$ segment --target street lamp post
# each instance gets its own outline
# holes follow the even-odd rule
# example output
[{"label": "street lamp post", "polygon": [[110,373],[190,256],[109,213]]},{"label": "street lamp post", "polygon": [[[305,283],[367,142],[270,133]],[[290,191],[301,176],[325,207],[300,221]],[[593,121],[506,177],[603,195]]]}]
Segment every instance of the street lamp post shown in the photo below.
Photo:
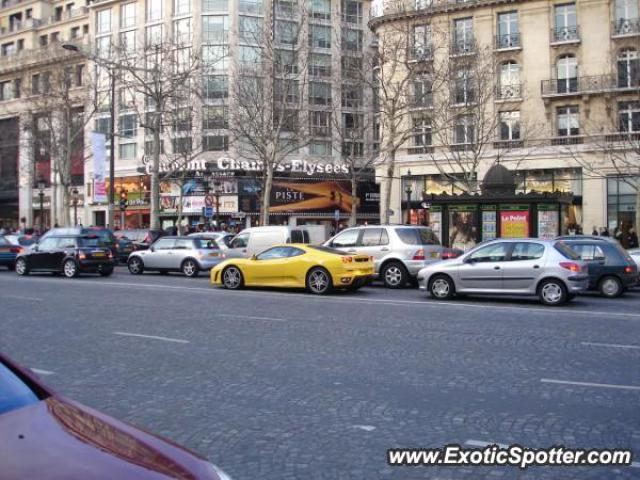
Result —
[{"label": "street lamp post", "polygon": [[79,197],[79,193],[77,189],[78,188],[73,188],[72,192],[71,193],[72,197],[72,201],[74,216],[74,226],[78,226],[77,215],[77,209]]},{"label": "street lamp post", "polygon": [[214,191],[216,206],[216,228],[219,232],[220,230],[219,212],[220,208],[220,189],[221,183],[217,179],[214,183]]},{"label": "street lamp post", "polygon": [[406,217],[406,223],[409,224],[410,222],[410,206],[412,190],[411,185],[408,183],[411,177],[411,173],[410,168],[407,173],[407,182],[405,190],[405,192],[407,196],[406,211],[407,212]]},{"label": "street lamp post", "polygon": [[38,193],[40,205],[40,234],[42,234],[44,230],[44,229],[43,204],[45,193],[44,194],[45,184],[41,179],[38,183],[38,185],[39,193]]}]

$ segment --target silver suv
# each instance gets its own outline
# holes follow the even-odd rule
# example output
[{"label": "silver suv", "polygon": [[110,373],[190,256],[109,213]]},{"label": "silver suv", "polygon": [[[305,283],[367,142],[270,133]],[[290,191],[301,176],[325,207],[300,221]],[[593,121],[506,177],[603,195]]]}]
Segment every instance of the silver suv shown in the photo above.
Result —
[{"label": "silver suv", "polygon": [[157,240],[146,250],[136,251],[130,254],[127,264],[131,274],[141,274],[146,270],[158,271],[162,273],[173,271],[181,271],[186,277],[194,277],[198,275],[199,271],[211,269],[223,260],[225,256],[214,240],[189,237],[171,237],[165,236]]},{"label": "silver suv", "polygon": [[436,263],[418,272],[419,289],[429,291],[432,297],[439,300],[449,299],[458,294],[527,295],[537,295],[542,303],[549,305],[561,305],[588,288],[588,265],[563,241],[532,239],[497,239],[480,245],[458,258]]},{"label": "silver suv", "polygon": [[386,288],[401,288],[409,281],[414,279],[420,269],[436,261],[449,258],[454,258],[462,252],[441,246],[440,242],[437,236],[430,228],[410,225],[384,225],[355,227],[346,229],[327,241],[323,245],[349,253],[371,255],[374,259],[375,274],[382,278]]}]

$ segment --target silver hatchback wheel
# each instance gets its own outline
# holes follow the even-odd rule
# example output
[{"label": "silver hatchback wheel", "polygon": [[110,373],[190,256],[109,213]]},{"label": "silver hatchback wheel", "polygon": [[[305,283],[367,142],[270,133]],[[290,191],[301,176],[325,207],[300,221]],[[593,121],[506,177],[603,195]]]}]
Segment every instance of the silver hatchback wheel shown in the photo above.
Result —
[{"label": "silver hatchback wheel", "polygon": [[550,280],[544,282],[540,288],[540,292],[539,293],[540,299],[544,304],[552,306],[563,304],[568,298],[567,292],[564,287],[559,281],[554,280]]},{"label": "silver hatchback wheel", "polygon": [[240,288],[242,284],[242,274],[238,268],[234,266],[231,266],[226,268],[223,272],[222,282],[225,288],[233,290]]},{"label": "silver hatchback wheel", "polygon": [[76,264],[75,261],[71,260],[66,260],[63,266],[63,272],[65,276],[65,277],[70,278],[76,277],[78,273],[78,269]]},{"label": "silver hatchback wheel", "polygon": [[310,291],[315,294],[323,294],[330,290],[331,286],[331,280],[328,274],[324,269],[318,268],[314,268],[308,275],[307,282],[307,286]]},{"label": "silver hatchback wheel", "polygon": [[433,297],[439,300],[443,300],[451,298],[454,294],[455,288],[451,279],[443,275],[436,276],[431,282],[429,289],[430,292]]},{"label": "silver hatchback wheel", "polygon": [[143,265],[142,260],[136,257],[131,257],[133,258],[130,258],[127,265],[128,265],[128,269],[130,273],[135,275],[142,274],[144,269]]},{"label": "silver hatchback wheel", "polygon": [[188,277],[193,277],[198,275],[199,269],[197,265],[194,260],[188,259],[183,262],[182,269],[183,274]]}]

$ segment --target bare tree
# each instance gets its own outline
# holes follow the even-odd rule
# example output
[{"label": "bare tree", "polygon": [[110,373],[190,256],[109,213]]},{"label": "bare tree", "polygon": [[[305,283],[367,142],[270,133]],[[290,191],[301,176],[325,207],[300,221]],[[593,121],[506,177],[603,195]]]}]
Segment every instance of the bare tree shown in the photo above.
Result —
[{"label": "bare tree", "polygon": [[239,155],[258,166],[261,188],[260,221],[264,226],[269,223],[270,198],[274,175],[288,156],[299,151],[309,143],[309,124],[306,113],[306,93],[308,84],[307,67],[309,47],[307,37],[308,17],[302,2],[296,6],[287,3],[288,11],[280,12],[281,3],[273,1],[271,11],[266,12],[264,25],[258,18],[245,17],[246,21],[240,25],[240,40],[247,45],[240,47],[239,60],[229,92],[230,115],[228,128],[232,143]]}]

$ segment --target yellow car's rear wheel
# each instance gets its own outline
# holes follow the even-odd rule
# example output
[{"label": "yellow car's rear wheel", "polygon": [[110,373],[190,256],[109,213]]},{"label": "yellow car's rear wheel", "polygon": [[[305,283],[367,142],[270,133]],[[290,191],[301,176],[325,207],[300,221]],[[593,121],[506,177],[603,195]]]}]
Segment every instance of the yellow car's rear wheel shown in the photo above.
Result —
[{"label": "yellow car's rear wheel", "polygon": [[225,288],[232,290],[238,289],[242,287],[244,282],[242,274],[238,267],[232,265],[225,268],[222,273],[222,283]]},{"label": "yellow car's rear wheel", "polygon": [[323,268],[319,267],[314,267],[308,272],[307,277],[306,285],[308,290],[312,293],[317,294],[324,294],[329,292],[333,287],[331,277],[328,272],[328,271]]}]

